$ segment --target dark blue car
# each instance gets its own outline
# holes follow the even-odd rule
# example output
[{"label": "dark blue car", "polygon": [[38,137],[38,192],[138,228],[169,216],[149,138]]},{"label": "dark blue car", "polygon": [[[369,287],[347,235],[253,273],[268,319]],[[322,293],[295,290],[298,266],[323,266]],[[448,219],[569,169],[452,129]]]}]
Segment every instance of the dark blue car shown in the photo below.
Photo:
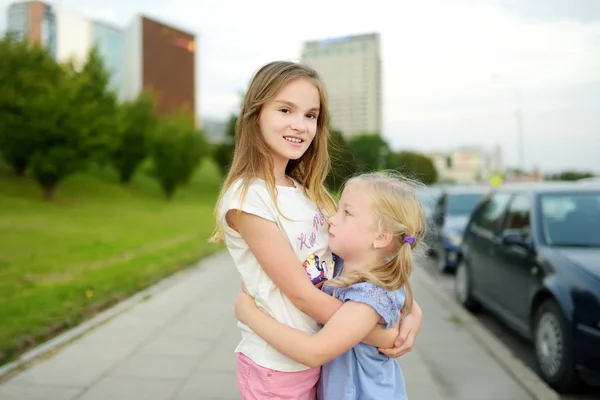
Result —
[{"label": "dark blue car", "polygon": [[459,251],[462,240],[463,233],[472,212],[482,197],[489,192],[489,188],[481,186],[456,186],[446,188],[439,198],[431,216],[430,229],[430,234],[428,235],[427,242],[430,247],[430,253],[437,259],[439,271],[444,272],[454,270],[458,262],[460,255]]},{"label": "dark blue car", "polygon": [[596,382],[600,379],[600,187],[571,184],[540,184],[503,185],[485,197],[473,213],[465,232],[461,249],[462,257],[456,272],[455,290],[458,301],[471,311],[483,306],[502,320],[510,327],[532,342],[539,374],[551,387],[562,390],[577,386],[581,379]]}]

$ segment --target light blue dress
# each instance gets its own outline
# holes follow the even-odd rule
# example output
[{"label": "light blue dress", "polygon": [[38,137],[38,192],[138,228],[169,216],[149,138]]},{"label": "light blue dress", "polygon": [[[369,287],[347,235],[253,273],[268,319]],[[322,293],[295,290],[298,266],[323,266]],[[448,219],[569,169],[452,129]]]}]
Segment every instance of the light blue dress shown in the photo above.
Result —
[{"label": "light blue dress", "polygon": [[[407,400],[407,396],[404,378],[400,367],[396,360],[379,352],[377,348],[360,342],[355,347],[328,363],[322,366],[321,376],[318,386],[318,400]],[[343,302],[350,300],[367,304],[375,309],[385,322],[382,326],[388,328],[398,321],[405,299],[405,293],[403,289],[395,291],[389,291],[369,282],[362,282],[348,287],[335,289],[335,297]],[[332,296],[333,288],[325,284],[324,291]],[[335,276],[341,271],[341,263],[335,267]]]}]

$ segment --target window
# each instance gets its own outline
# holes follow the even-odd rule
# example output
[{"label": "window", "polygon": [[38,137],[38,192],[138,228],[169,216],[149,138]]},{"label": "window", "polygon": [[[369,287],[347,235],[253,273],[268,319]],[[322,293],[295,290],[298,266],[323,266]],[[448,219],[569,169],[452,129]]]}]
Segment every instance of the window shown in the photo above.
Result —
[{"label": "window", "polygon": [[524,237],[529,237],[530,233],[530,208],[531,210],[530,200],[526,195],[518,194],[514,198],[509,206],[504,226],[504,231],[511,230],[516,230],[521,232]]},{"label": "window", "polygon": [[479,209],[473,223],[480,228],[494,233],[498,230],[500,222],[512,194],[504,193],[496,193]]}]

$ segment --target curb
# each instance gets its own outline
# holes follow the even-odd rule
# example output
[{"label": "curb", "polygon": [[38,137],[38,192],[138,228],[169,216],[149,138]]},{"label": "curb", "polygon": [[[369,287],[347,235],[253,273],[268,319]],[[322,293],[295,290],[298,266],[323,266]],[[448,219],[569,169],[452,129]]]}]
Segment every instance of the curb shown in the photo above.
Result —
[{"label": "curb", "polygon": [[209,255],[202,257],[198,262],[171,275],[109,308],[93,317],[47,341],[20,356],[17,360],[0,367],[0,383],[10,378],[11,373],[17,372],[18,370],[25,369],[32,363],[44,357],[52,354],[62,347],[82,336],[97,327],[107,322],[111,319],[134,307],[134,306],[163,291],[183,280],[199,268],[199,263],[219,255],[223,251],[217,251]]},{"label": "curb", "polygon": [[463,325],[475,339],[497,360],[502,368],[511,376],[529,393],[536,399],[541,400],[560,400],[560,396],[543,381],[539,378],[535,372],[525,365],[522,361],[515,357],[505,345],[485,328],[477,319],[455,301],[435,279],[431,277],[427,271],[416,268],[413,271],[413,276],[422,281],[430,289],[432,294],[439,299],[443,306],[456,315],[465,323]]}]

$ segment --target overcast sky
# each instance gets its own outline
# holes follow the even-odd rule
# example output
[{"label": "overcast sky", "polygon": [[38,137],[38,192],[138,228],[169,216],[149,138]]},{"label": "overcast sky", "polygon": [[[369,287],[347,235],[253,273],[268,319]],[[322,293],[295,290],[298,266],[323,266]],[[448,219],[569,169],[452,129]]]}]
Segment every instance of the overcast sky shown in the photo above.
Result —
[{"label": "overcast sky", "polygon": [[[395,149],[444,150],[460,145],[502,146],[505,163],[509,166],[517,164],[517,147],[514,111],[519,105],[523,112],[526,166],[538,165],[547,171],[569,168],[600,170],[600,0],[410,0],[357,2],[355,7],[347,0],[305,0],[301,2],[284,2],[272,0],[64,0],[56,3],[59,7],[120,24],[127,24],[135,13],[141,12],[198,34],[199,112],[202,118],[224,118],[236,107],[239,91],[244,90],[253,72],[261,65],[274,59],[298,59],[303,41],[378,31],[382,39],[384,126],[382,133]],[[8,1],[1,0],[3,15]]]}]

